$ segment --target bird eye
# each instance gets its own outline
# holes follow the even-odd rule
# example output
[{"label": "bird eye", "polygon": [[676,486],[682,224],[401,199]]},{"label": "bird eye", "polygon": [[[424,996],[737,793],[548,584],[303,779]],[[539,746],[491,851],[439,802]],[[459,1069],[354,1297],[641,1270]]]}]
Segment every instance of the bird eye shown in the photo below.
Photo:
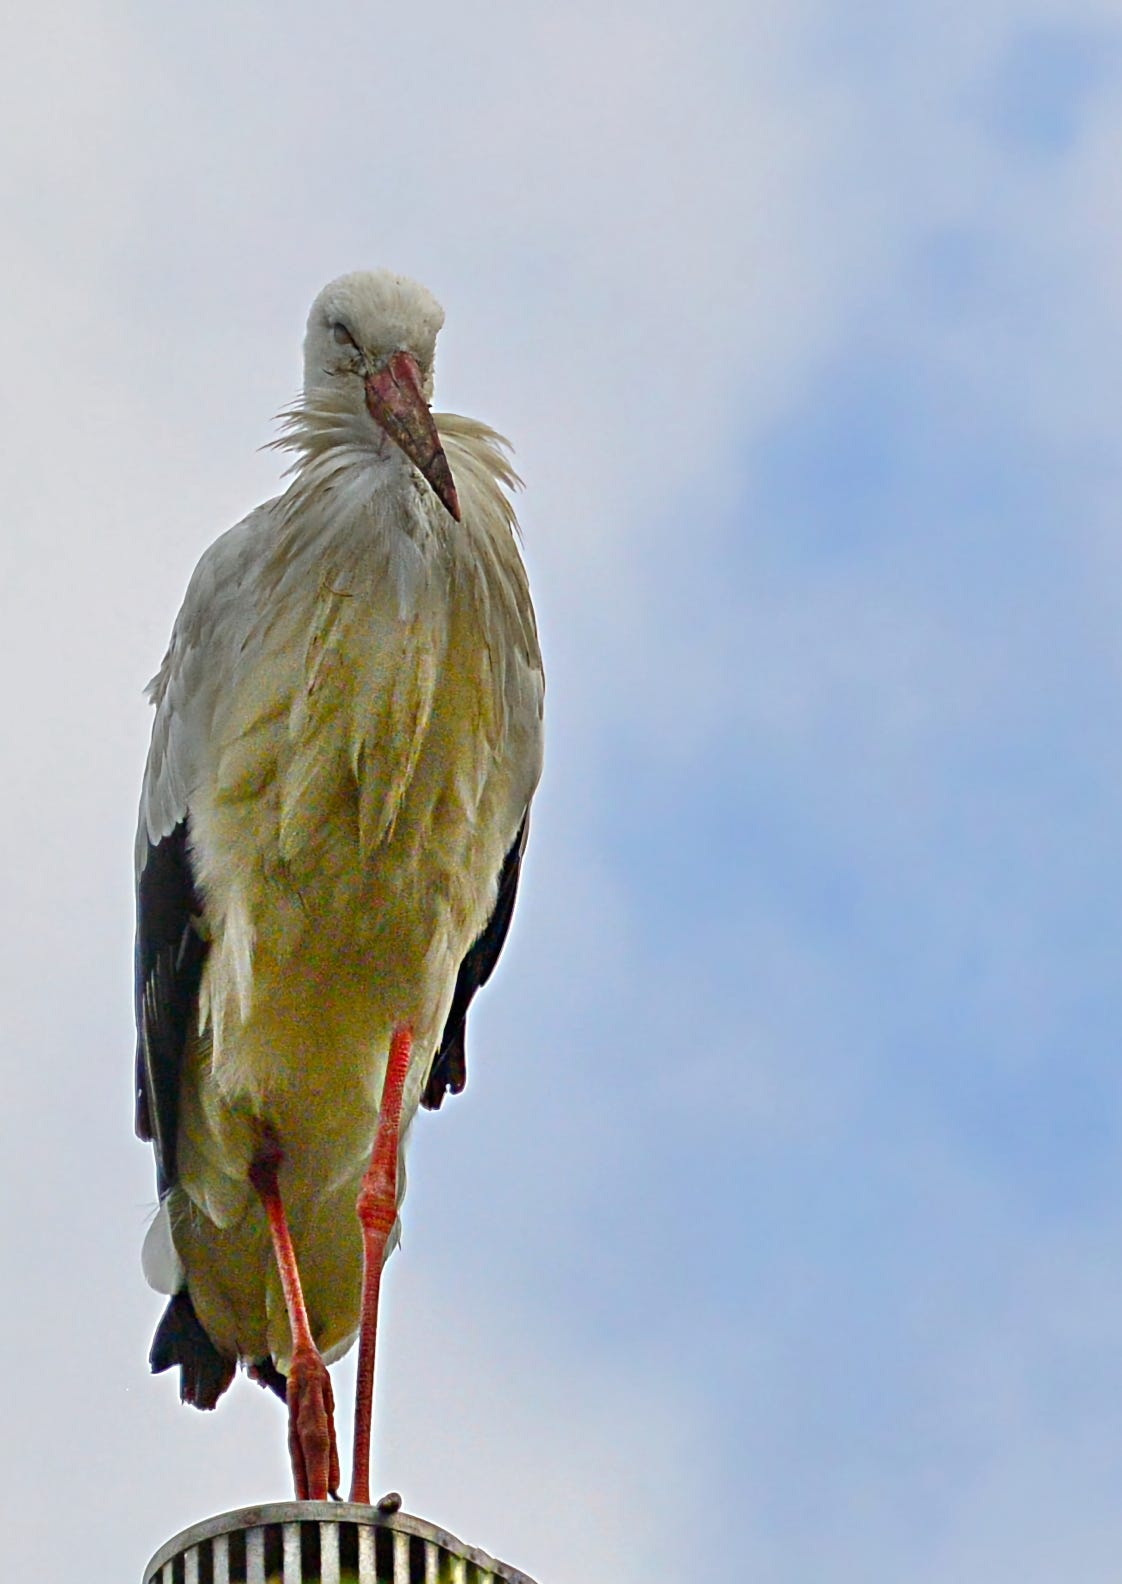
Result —
[{"label": "bird eye", "polygon": [[356,344],[352,336],[346,327],[340,322],[335,322],[332,326],[332,331],[335,342],[341,346],[348,345],[357,350]]}]

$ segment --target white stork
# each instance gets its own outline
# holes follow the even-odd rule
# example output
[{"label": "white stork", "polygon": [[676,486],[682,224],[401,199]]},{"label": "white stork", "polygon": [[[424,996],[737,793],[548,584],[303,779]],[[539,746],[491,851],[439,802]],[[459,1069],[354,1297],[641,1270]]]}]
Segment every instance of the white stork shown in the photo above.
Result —
[{"label": "white stork", "polygon": [[349,274],[321,291],[307,320],[304,391],[278,443],[295,453],[289,488],[218,539],[199,561],[150,696],[157,710],[142,791],[137,847],[137,1134],[154,1145],[160,1205],[143,1247],[146,1278],[171,1298],[151,1346],[153,1371],[179,1366],[181,1399],[211,1409],[239,1363],[287,1398],[296,1496],[321,1500],[340,1483],[328,1363],[361,1333],[352,1500],[368,1502],[370,1413],[379,1276],[396,1237],[405,1181],[397,1150],[420,1104],[434,1108],[465,1084],[464,1020],[474,992],[491,975],[509,926],[542,750],[543,672],[509,491],[517,482],[499,436],[478,421],[429,412],[440,306],[420,285],[384,271]]}]

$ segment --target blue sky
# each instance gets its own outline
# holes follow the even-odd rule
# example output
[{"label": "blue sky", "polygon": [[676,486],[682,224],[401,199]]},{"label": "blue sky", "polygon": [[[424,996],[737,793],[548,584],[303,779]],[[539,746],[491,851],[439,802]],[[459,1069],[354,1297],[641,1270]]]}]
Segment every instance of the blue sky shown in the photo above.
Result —
[{"label": "blue sky", "polygon": [[446,306],[436,400],[508,431],[528,485],[521,510],[549,670],[549,755],[516,930],[474,1025],[469,1092],[414,1130],[403,1247],[390,1266],[375,1478],[412,1508],[552,1584],[639,1584],[661,1569],[726,1570],[733,1535],[737,1577],[871,1584],[1115,1579],[1122,1450],[1121,942],[1122,938],[1120,457],[1122,29],[1110,5],[979,1],[968,12],[868,4],[478,6],[399,13],[349,3],[200,5],[174,15],[123,3],[23,16],[4,66],[5,188],[17,225],[4,263],[7,699],[2,862],[9,902],[0,1191],[10,1409],[3,1465],[20,1547],[43,1521],[95,1579],[127,1577],[168,1534],[210,1513],[288,1491],[279,1407],[241,1382],[214,1417],[188,1413],[144,1366],[159,1301],[142,1286],[137,1252],[152,1198],[150,1161],[130,1136],[130,851],[148,721],[142,698],[191,567],[208,540],[277,487],[271,420],[295,389],[306,304],[331,275],[383,262],[424,279]]}]

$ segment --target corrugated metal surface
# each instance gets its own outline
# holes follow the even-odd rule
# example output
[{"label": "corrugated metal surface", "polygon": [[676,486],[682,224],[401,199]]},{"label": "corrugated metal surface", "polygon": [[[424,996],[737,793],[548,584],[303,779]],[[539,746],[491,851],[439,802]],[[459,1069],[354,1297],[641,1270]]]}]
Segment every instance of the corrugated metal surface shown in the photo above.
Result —
[{"label": "corrugated metal surface", "polygon": [[344,1503],[291,1502],[248,1508],[218,1516],[188,1529],[161,1547],[145,1569],[143,1584],[515,1584],[534,1584],[528,1576],[461,1542],[443,1530],[411,1515]]}]

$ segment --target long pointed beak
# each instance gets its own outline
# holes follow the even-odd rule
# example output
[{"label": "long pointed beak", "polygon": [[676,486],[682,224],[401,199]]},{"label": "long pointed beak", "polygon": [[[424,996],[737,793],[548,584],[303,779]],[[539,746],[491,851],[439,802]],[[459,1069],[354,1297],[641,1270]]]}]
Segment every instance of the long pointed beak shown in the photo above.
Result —
[{"label": "long pointed beak", "polygon": [[392,355],[381,371],[366,378],[365,387],[368,410],[375,421],[419,470],[454,519],[460,522],[461,512],[454,480],[423,392],[418,365],[410,353],[400,350]]}]

